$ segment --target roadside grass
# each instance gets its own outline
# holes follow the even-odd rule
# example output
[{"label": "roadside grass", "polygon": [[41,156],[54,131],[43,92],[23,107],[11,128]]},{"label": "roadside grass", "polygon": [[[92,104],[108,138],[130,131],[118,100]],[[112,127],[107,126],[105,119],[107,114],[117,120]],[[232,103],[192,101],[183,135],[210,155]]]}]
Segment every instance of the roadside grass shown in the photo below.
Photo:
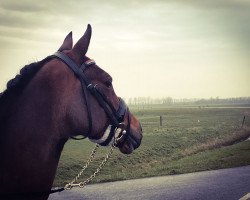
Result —
[{"label": "roadside grass", "polygon": [[194,147],[186,149],[181,154],[185,156],[190,155],[207,150],[219,148],[223,146],[227,146],[235,144],[243,141],[249,138],[250,136],[250,129],[249,127],[245,127],[223,138],[219,139],[218,138],[212,139],[209,141],[208,142],[196,145]]},{"label": "roadside grass", "polygon": [[[141,121],[144,133],[142,144],[132,155],[123,155],[117,149],[107,164],[99,175],[91,183],[110,181],[129,179],[154,176],[183,173],[246,165],[250,165],[250,142],[246,141],[235,145],[225,147],[225,145],[230,145],[241,140],[246,138],[249,134],[250,120],[250,116],[246,117],[244,128],[241,127],[243,116],[250,112],[250,108],[208,108],[191,107],[187,108],[159,108],[140,110],[133,110],[133,112]],[[87,140],[82,141],[71,141],[67,142],[61,157],[56,177],[54,184],[55,186],[62,185],[72,180],[84,164],[94,145]],[[88,169],[84,172],[82,180],[91,175],[102,160],[108,151],[108,148],[101,148],[94,161]],[[160,127],[159,120],[160,114],[163,118],[163,123]]]},{"label": "roadside grass", "polygon": [[174,174],[178,174],[194,172],[200,171],[220,169],[223,168],[229,168],[250,165],[250,140],[233,145],[212,150],[208,150],[189,156],[182,158],[178,160],[175,160],[166,165],[160,167],[153,171],[152,174],[165,175]]}]

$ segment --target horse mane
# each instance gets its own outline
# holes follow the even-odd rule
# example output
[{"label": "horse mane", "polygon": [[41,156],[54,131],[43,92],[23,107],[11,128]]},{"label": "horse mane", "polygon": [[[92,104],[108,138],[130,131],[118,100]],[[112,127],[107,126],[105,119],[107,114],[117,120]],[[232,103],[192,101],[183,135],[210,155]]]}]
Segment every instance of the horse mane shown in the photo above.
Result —
[{"label": "horse mane", "polygon": [[52,56],[49,56],[44,59],[40,61],[36,62],[26,65],[21,69],[19,74],[15,76],[16,77],[8,81],[6,90],[1,93],[0,94],[0,123],[1,123],[13,102],[15,101],[34,76],[41,68],[42,66],[52,58]]}]

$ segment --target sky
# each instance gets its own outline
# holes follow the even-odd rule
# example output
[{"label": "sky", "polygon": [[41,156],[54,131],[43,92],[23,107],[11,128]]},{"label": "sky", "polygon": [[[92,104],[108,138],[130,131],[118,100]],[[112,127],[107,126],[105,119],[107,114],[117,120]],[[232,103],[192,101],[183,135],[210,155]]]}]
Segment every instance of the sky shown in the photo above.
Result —
[{"label": "sky", "polygon": [[113,77],[113,84],[117,95],[127,98],[132,97],[153,97],[157,98],[169,96],[175,98],[204,98],[217,97],[222,98],[246,96],[250,96],[250,11],[250,1],[246,0],[156,0],[152,1],[146,0],[114,0],[106,1],[96,0],[88,1],[80,0],[42,1],[26,0],[21,1],[0,0],[0,91],[4,90],[9,79],[15,76],[24,65],[40,60],[53,53],[60,47],[65,37],[72,30],[74,43],[82,36],[88,23],[92,24],[93,34],[87,55],[96,61],[96,63]]}]

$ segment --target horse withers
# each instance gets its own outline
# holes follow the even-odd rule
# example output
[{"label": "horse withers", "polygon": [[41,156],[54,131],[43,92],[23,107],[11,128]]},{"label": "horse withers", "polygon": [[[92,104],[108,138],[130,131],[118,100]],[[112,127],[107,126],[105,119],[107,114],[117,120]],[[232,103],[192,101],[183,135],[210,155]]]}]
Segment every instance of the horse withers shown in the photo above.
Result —
[{"label": "horse withers", "polygon": [[[142,139],[142,129],[139,122],[129,110],[124,101],[115,94],[112,84],[112,77],[106,72],[96,65],[94,61],[88,58],[86,55],[90,41],[92,29],[89,24],[84,34],[73,47],[72,33],[68,34],[63,43],[57,52],[41,61],[25,66],[16,77],[8,82],[7,88],[0,96],[0,151],[1,155],[0,170],[0,200],[3,196],[14,199],[47,199],[49,195],[42,192],[51,190],[61,152],[65,144],[69,138],[81,135],[104,146],[109,145],[115,137],[120,139],[116,145],[123,154],[130,154],[135,149],[139,147]],[[28,197],[30,194],[42,194],[36,196]],[[121,131],[117,136],[116,132],[119,128]]]}]

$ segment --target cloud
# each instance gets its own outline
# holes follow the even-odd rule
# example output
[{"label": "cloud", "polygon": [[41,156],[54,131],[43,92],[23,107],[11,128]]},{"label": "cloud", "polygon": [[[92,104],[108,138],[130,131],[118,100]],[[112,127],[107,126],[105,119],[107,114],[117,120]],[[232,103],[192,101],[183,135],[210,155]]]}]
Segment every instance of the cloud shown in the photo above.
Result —
[{"label": "cloud", "polygon": [[[192,70],[203,69],[204,71],[193,78],[199,81],[198,77],[208,73],[207,79],[213,79],[209,75],[215,72],[221,75],[221,79],[225,78],[224,71],[219,73],[219,70],[237,66],[237,70],[241,70],[247,66],[244,62],[249,58],[243,54],[250,51],[250,1],[237,0],[148,0],[120,1],[112,0],[108,1],[94,0],[66,0],[56,1],[44,0],[39,2],[31,0],[17,1],[2,0],[0,4],[0,54],[3,58],[2,63],[15,66],[25,62],[31,58],[35,58],[45,56],[57,49],[69,31],[73,31],[74,42],[82,35],[87,23],[91,23],[93,27],[93,36],[89,53],[93,55],[101,66],[108,63],[108,71],[119,78],[119,83],[124,84],[124,96],[128,95],[127,82],[122,76],[127,76],[136,81],[139,76],[131,77],[136,69],[136,74],[140,74],[142,82],[142,94],[149,95],[147,90],[143,88],[151,75],[159,80],[151,79],[154,84],[152,91],[161,86],[163,92],[167,84],[169,91],[179,72],[185,70]],[[10,55],[15,55],[15,59],[10,62]],[[178,92],[179,88],[175,88],[170,91],[174,91]],[[123,75],[125,66],[127,75]],[[191,86],[195,80],[188,82]],[[230,80],[228,79],[228,87],[230,87]],[[182,73],[183,78],[187,75]]]},{"label": "cloud", "polygon": [[[231,37],[232,43],[236,42],[246,48],[250,47],[249,43],[250,27],[249,21],[250,17],[250,1],[244,0],[211,0],[207,1],[187,0],[164,0],[152,1],[148,0],[142,1],[138,0],[134,1],[115,1],[113,0],[106,2],[96,0],[90,1],[70,0],[55,1],[45,0],[38,3],[32,0],[18,1],[13,1],[3,0],[0,4],[0,35],[22,38],[33,39],[28,32],[35,36],[34,32],[37,32],[37,38],[41,35],[54,32],[72,31],[84,30],[83,26],[88,23],[92,23],[111,37],[120,41],[133,39],[144,40],[150,43],[159,41],[159,39],[163,40],[171,40],[174,38],[180,40],[190,38],[194,38],[201,39],[210,37],[211,38],[215,37],[224,40]],[[150,30],[156,34],[148,34]],[[24,31],[16,31],[17,28]]]},{"label": "cloud", "polygon": [[21,0],[23,1],[2,1],[0,4],[2,9],[7,10],[5,11],[10,11],[25,12],[23,13],[30,12],[37,12],[45,10],[46,8],[45,4],[41,3],[41,1],[38,5],[38,3],[34,3],[34,1],[27,1]]},{"label": "cloud", "polygon": [[[222,41],[237,45],[238,47],[243,49],[249,52],[250,50],[250,11],[250,1],[246,0],[211,0],[207,1],[197,0],[169,0],[165,1],[161,1],[166,5],[174,5],[180,9],[185,12],[188,10],[191,12],[183,18],[183,30],[188,37],[200,39],[205,38],[212,38],[219,39]],[[178,12],[175,9],[174,12]]]},{"label": "cloud", "polygon": [[247,0],[210,0],[206,1],[200,0],[169,0],[163,2],[168,2],[181,4],[183,5],[190,6],[206,10],[211,9],[217,10],[218,9],[224,9],[243,10],[248,10],[250,7],[250,2]]}]

